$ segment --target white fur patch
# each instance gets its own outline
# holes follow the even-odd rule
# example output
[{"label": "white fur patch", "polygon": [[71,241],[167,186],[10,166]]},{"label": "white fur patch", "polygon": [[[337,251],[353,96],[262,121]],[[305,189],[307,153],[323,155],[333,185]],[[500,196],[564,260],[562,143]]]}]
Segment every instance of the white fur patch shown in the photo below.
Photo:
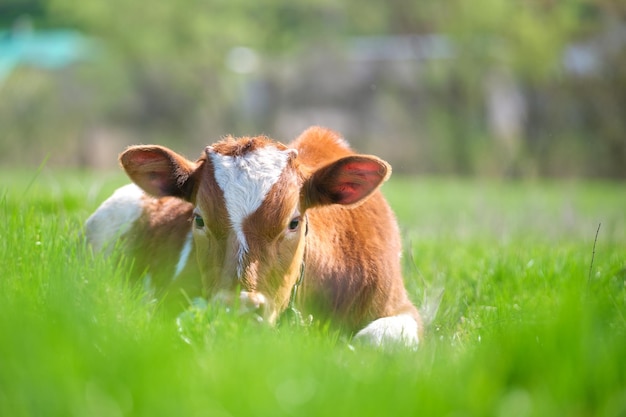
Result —
[{"label": "white fur patch", "polygon": [[175,272],[173,278],[174,282],[184,269],[187,264],[192,249],[193,243],[193,233],[191,230],[187,235],[176,266]]},{"label": "white fur patch", "polygon": [[143,200],[145,193],[135,184],[131,183],[118,189],[106,200],[99,207],[87,220],[85,224],[85,231],[86,237],[95,252],[101,252],[104,250],[111,250],[114,242],[121,236],[128,231],[134,222],[140,217],[143,210]]},{"label": "white fur patch", "polygon": [[241,269],[241,261],[244,255],[248,250],[248,245],[242,227],[244,220],[258,209],[272,187],[278,180],[286,165],[289,158],[293,151],[289,150],[282,151],[272,146],[267,146],[253,151],[241,156],[227,156],[211,152],[210,156],[215,170],[214,174],[217,182],[224,194],[226,207],[239,244],[239,269]]},{"label": "white fur patch", "polygon": [[337,137],[335,140],[338,145],[344,148],[349,149],[350,149],[350,145],[348,141],[345,138],[341,137]]},{"label": "white fur patch", "polygon": [[419,343],[418,330],[418,324],[412,316],[407,314],[399,314],[401,315],[380,318],[372,322],[356,334],[354,339],[360,342],[364,342],[370,345],[385,348],[383,347],[404,346],[413,349],[417,348]]}]

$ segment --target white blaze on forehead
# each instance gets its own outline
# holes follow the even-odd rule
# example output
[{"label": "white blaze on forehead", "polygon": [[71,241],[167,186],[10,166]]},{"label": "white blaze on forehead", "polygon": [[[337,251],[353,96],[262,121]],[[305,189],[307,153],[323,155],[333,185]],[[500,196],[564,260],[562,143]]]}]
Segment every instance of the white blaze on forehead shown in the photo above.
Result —
[{"label": "white blaze on forehead", "polygon": [[245,219],[259,208],[273,185],[277,182],[289,159],[297,151],[293,150],[280,150],[273,146],[268,146],[256,149],[241,156],[228,156],[213,152],[209,152],[214,168],[214,174],[217,182],[224,194],[226,208],[233,228],[236,234],[240,247],[240,258],[248,249],[246,238],[243,232],[243,223]]}]

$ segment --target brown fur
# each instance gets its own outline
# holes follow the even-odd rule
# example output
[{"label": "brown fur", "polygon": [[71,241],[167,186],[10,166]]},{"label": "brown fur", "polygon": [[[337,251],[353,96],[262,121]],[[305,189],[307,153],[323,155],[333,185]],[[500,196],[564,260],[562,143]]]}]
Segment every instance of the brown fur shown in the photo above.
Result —
[{"label": "brown fur", "polygon": [[[200,273],[192,253],[189,261],[179,275],[175,276],[176,268],[181,252],[191,225],[191,213],[193,209],[193,205],[178,198],[170,197],[155,198],[145,194],[141,199],[142,205],[142,212],[140,216],[124,234],[119,237],[119,242],[124,249],[123,254],[132,267],[132,276],[139,279],[149,273],[152,287],[156,290],[156,294],[168,308],[179,310],[187,304],[187,300],[202,294],[201,284],[198,278]],[[92,237],[89,232],[94,233],[94,230],[87,230],[87,237],[88,242]]]},{"label": "brown fur", "polygon": [[191,213],[193,209],[192,205],[177,198],[167,197],[157,199],[146,196],[144,207],[144,211],[142,215],[127,234],[128,246],[132,252],[135,260],[135,270],[144,269],[151,272],[152,280],[156,286],[162,288],[167,287],[172,280],[177,262],[187,234],[190,229]]},{"label": "brown fur", "polygon": [[[412,314],[419,321],[419,314],[408,298],[402,280],[400,260],[401,242],[395,217],[380,191],[376,191],[357,208],[348,208],[336,205],[310,208],[307,213],[310,224],[310,232],[307,238],[307,276],[314,279],[305,279],[302,297],[317,313],[339,318],[350,330],[358,329],[376,318],[404,313]],[[334,132],[319,128],[313,128],[306,131],[289,146],[299,150],[302,164],[312,171],[353,152],[345,147]]]}]

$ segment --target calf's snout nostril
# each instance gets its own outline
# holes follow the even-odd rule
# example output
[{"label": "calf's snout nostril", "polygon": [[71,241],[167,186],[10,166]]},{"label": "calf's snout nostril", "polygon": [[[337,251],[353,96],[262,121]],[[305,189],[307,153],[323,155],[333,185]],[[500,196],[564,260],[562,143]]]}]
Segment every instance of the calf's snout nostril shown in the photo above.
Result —
[{"label": "calf's snout nostril", "polygon": [[268,303],[264,295],[259,293],[245,291],[241,291],[239,299],[240,304],[239,307],[240,314],[255,313],[261,317],[265,317],[265,311]]},{"label": "calf's snout nostril", "polygon": [[265,321],[269,309],[269,304],[266,297],[262,294],[257,292],[241,291],[238,298],[237,297],[236,292],[220,291],[213,298],[214,302],[223,306],[230,310],[234,310],[234,313],[240,316],[252,316],[259,321]]}]

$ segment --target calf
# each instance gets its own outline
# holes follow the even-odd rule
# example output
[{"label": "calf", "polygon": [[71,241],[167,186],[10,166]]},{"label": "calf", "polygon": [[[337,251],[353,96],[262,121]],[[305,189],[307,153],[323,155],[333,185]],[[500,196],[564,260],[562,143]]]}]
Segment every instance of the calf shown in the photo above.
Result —
[{"label": "calf", "polygon": [[400,262],[401,244],[395,217],[378,188],[390,176],[391,168],[386,162],[374,156],[355,154],[341,137],[327,129],[312,126],[288,146],[264,137],[228,138],[205,148],[198,161],[192,162],[166,148],[158,146],[132,146],[120,155],[121,164],[134,183],[118,190],[86,222],[86,235],[97,251],[120,235],[135,257],[135,268],[147,270],[158,286],[168,286],[169,277],[186,276],[193,290],[194,275],[209,299],[231,299],[236,295],[246,307],[255,311],[272,325],[292,305],[322,321],[328,320],[359,339],[377,345],[401,344],[416,348],[422,329],[419,313],[407,296],[402,279]]}]

